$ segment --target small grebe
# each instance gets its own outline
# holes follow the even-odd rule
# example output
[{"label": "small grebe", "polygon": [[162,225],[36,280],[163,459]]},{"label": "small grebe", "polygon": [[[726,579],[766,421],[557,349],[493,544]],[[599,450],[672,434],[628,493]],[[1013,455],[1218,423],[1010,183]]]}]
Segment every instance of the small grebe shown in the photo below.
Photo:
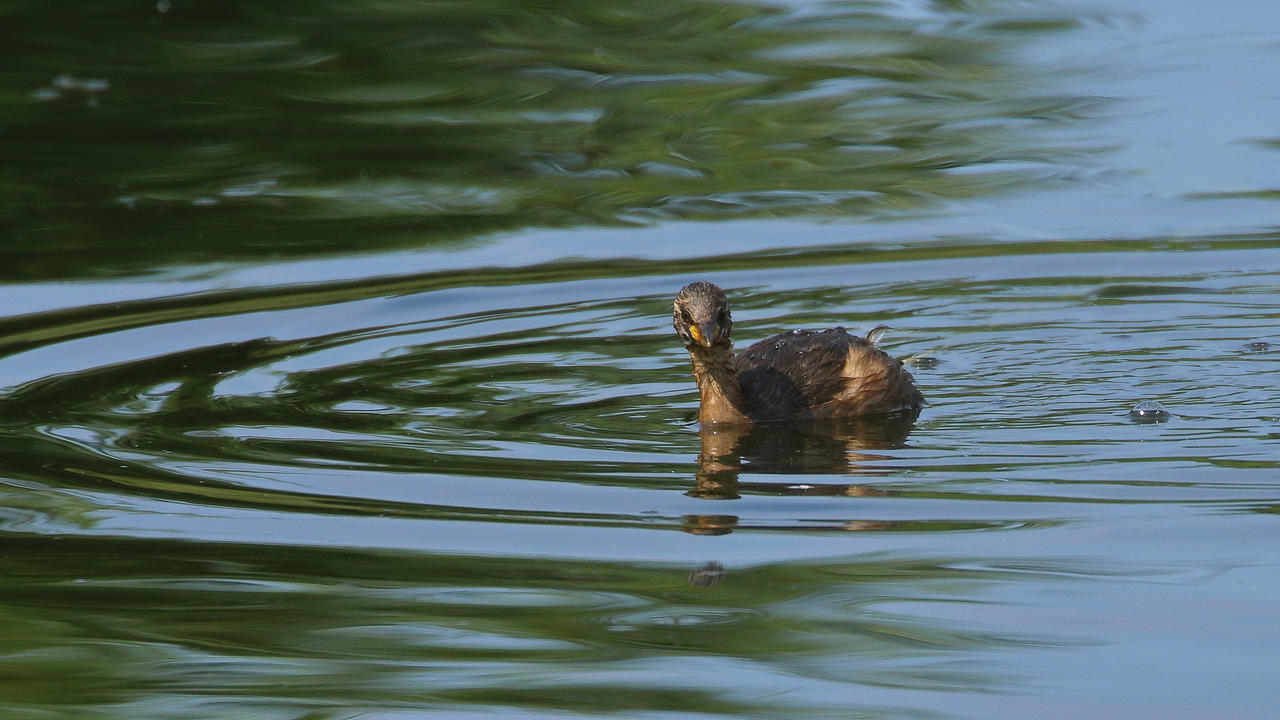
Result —
[{"label": "small grebe", "polygon": [[[700,394],[700,423],[741,423],[867,415],[919,409],[924,400],[902,363],[875,347],[873,341],[851,335],[842,327],[822,331],[794,330],[762,340],[735,357],[731,340],[732,323],[726,296],[718,286],[701,280],[681,288],[674,301],[673,325],[689,353]],[[870,332],[873,339],[882,328]]]}]

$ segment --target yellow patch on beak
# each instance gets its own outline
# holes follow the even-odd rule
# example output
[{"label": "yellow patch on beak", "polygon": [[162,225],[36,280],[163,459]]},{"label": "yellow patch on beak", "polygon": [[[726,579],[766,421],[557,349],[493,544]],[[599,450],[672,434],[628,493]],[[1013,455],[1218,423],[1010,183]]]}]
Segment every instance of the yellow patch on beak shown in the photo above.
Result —
[{"label": "yellow patch on beak", "polygon": [[701,324],[694,324],[690,326],[690,333],[693,339],[699,344],[704,347],[710,348],[720,335],[720,329],[716,323],[703,323]]}]

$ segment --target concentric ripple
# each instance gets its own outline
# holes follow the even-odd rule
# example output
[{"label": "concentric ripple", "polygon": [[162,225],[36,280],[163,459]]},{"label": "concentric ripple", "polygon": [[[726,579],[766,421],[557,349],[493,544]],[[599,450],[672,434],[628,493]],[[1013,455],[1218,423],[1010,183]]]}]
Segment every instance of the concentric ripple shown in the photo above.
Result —
[{"label": "concentric ripple", "polygon": [[[684,355],[669,330],[669,295],[681,278],[655,275],[644,295],[613,295],[610,280],[580,281],[561,287],[562,301],[548,302],[540,284],[441,288],[435,275],[381,282],[398,292],[379,298],[370,283],[310,294],[330,301],[306,305],[285,294],[278,307],[245,314],[226,293],[186,302],[188,320],[156,314],[150,302],[111,320],[120,329],[83,337],[55,326],[6,361],[10,373],[57,371],[14,384],[6,395],[12,426],[36,429],[12,440],[42,445],[43,465],[23,472],[16,453],[12,480],[45,483],[51,466],[66,485],[120,508],[164,500],[234,510],[453,520],[676,528],[699,533],[798,528],[865,531],[1019,527],[1060,521],[1064,503],[1198,502],[1248,504],[1273,487],[1274,456],[1224,457],[1213,448],[1275,435],[1268,380],[1258,369],[1274,359],[1244,348],[1274,307],[1275,295],[1256,278],[1215,273],[1211,239],[1203,272],[1183,277],[1116,274],[1114,281],[1082,283],[1073,267],[1095,263],[1093,252],[1059,253],[1051,275],[992,283],[932,278],[955,261],[929,260],[913,245],[904,265],[888,247],[869,263],[790,271],[771,254],[747,255],[716,277],[732,291],[740,343],[792,326],[891,324],[890,350],[937,357],[936,367],[914,367],[930,405],[914,424],[816,428],[797,433],[763,427],[744,436],[701,437],[691,422],[695,398]],[[795,505],[750,505],[727,520],[695,499],[780,494],[825,501],[797,514]],[[1170,422],[1149,428],[1127,422],[1134,403],[1158,398],[1169,408]],[[875,268],[881,281],[851,289],[838,281],[852,269]],[[969,261],[973,274],[988,273],[1011,255]],[[1118,269],[1149,257],[1111,253],[1108,258]],[[1228,482],[1204,474],[1229,460],[1234,470]],[[94,366],[74,368],[88,345],[95,347]],[[1008,246],[1025,259],[1040,246]]]}]

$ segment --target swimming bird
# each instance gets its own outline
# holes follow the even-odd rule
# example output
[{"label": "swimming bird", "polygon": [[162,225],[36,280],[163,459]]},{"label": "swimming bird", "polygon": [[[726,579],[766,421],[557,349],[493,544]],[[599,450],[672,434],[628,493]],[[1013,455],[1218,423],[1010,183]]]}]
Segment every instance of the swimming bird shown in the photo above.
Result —
[{"label": "swimming bird", "polygon": [[[700,423],[743,423],[856,416],[916,410],[925,402],[903,364],[877,348],[872,341],[850,334],[842,327],[819,331],[793,329],[753,344],[743,353],[735,356],[732,344],[732,321],[727,299],[721,287],[701,280],[684,286],[674,298],[673,324],[692,360],[692,371],[700,391]],[[882,326],[869,333],[878,339]]]}]

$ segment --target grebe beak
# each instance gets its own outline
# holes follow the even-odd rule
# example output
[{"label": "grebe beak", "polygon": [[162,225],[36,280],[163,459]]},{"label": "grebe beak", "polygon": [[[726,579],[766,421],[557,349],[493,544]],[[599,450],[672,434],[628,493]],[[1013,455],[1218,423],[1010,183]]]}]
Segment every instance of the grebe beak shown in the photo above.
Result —
[{"label": "grebe beak", "polygon": [[710,348],[719,334],[719,328],[715,322],[692,324],[689,329],[692,337],[695,341],[704,347]]}]

